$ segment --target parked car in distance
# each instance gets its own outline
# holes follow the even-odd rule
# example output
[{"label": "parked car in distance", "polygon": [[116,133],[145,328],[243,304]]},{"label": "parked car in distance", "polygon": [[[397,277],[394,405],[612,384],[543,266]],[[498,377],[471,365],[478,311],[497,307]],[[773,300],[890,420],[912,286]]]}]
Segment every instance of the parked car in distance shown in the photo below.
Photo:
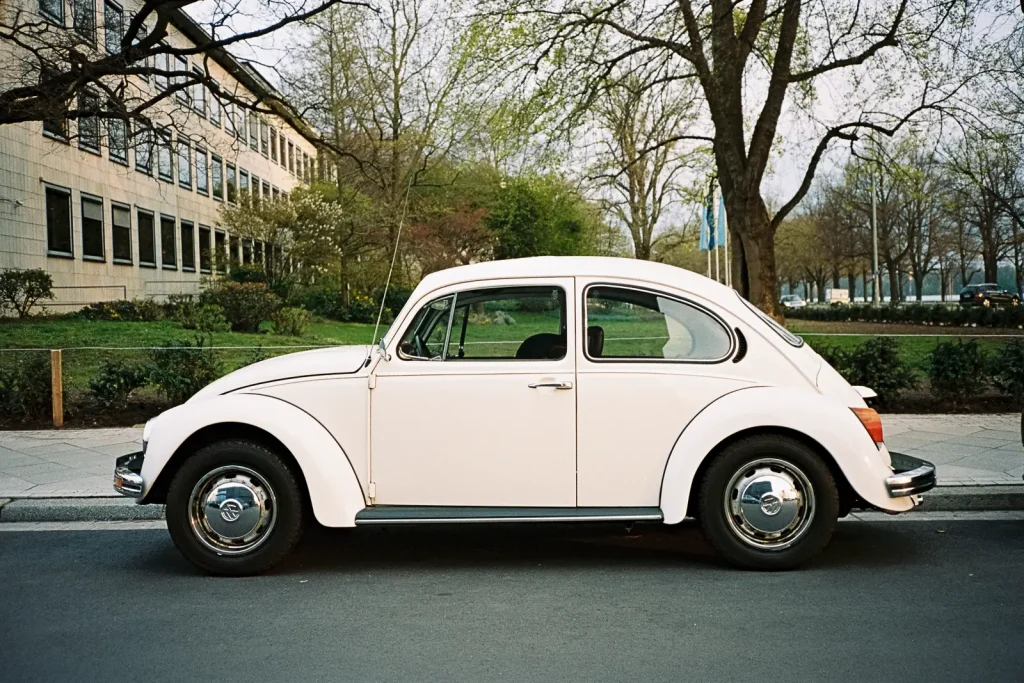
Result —
[{"label": "parked car in distance", "polygon": [[793,294],[783,295],[780,300],[781,305],[785,308],[792,309],[802,308],[806,306],[806,302],[801,296]]},{"label": "parked car in distance", "polygon": [[1001,288],[999,285],[991,283],[984,283],[965,286],[960,295],[960,306],[979,306],[988,307],[1000,305],[1019,305],[1020,299],[1018,294]]},{"label": "parked car in distance", "polygon": [[932,464],[889,452],[884,443],[881,419],[865,402],[874,392],[851,385],[799,339],[723,284],[672,266],[633,259],[543,257],[475,264],[433,273],[423,278],[378,345],[338,347],[279,356],[235,371],[145,424],[142,451],[117,460],[114,489],[145,504],[164,504],[171,539],[188,560],[212,574],[243,575],[267,570],[294,548],[310,515],[327,527],[429,523],[539,522],[648,522],[674,525],[695,516],[718,553],[740,567],[781,570],[802,564],[826,547],[839,517],[860,506],[905,513],[936,483]]}]

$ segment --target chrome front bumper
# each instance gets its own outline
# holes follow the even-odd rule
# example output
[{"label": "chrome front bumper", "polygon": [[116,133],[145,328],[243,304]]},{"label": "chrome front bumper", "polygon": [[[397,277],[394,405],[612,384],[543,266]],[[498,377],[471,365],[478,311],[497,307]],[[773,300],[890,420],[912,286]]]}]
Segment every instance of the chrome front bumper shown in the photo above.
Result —
[{"label": "chrome front bumper", "polygon": [[890,497],[903,497],[916,495],[930,490],[936,486],[936,470],[934,465],[930,462],[900,453],[890,452],[891,460],[894,474],[886,479],[886,486]]},{"label": "chrome front bumper", "polygon": [[135,498],[141,497],[143,489],[143,480],[140,474],[144,458],[144,450],[117,458],[115,466],[113,485],[115,491],[122,495]]}]

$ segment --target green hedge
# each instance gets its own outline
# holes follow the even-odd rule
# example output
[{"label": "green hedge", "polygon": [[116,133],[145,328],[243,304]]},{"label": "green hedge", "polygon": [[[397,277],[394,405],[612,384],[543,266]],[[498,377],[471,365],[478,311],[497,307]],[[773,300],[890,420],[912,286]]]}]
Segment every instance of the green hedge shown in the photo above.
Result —
[{"label": "green hedge", "polygon": [[938,304],[913,304],[896,306],[885,305],[877,307],[869,305],[836,305],[824,307],[809,306],[801,309],[791,309],[786,311],[787,318],[814,321],[841,322],[854,321],[880,323],[903,323],[945,326],[968,326],[1024,328],[1024,306],[1009,306],[992,308],[951,306]]}]

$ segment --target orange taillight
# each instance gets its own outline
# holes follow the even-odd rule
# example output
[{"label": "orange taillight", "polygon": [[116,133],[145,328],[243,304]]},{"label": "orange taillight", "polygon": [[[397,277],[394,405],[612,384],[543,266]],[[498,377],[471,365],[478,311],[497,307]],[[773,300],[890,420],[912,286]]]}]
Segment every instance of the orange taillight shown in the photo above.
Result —
[{"label": "orange taillight", "polygon": [[881,418],[875,410],[870,408],[851,408],[875,443],[879,444],[883,442],[883,430]]}]

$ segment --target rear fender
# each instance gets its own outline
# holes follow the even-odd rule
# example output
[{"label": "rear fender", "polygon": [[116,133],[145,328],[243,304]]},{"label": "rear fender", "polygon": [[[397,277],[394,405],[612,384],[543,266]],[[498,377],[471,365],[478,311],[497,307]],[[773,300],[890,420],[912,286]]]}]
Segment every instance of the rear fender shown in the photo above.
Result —
[{"label": "rear fender", "polygon": [[798,433],[813,441],[829,454],[852,488],[860,498],[872,505],[887,511],[900,512],[911,509],[915,503],[909,498],[890,498],[885,486],[885,479],[892,474],[888,452],[884,446],[877,447],[849,407],[816,392],[805,389],[784,387],[754,387],[736,391],[722,397],[708,406],[683,429],[668,459],[662,483],[660,503],[667,524],[679,523],[685,518],[692,489],[699,484],[695,478],[703,462],[714,455],[718,446],[739,433],[761,429],[782,429]]}]

